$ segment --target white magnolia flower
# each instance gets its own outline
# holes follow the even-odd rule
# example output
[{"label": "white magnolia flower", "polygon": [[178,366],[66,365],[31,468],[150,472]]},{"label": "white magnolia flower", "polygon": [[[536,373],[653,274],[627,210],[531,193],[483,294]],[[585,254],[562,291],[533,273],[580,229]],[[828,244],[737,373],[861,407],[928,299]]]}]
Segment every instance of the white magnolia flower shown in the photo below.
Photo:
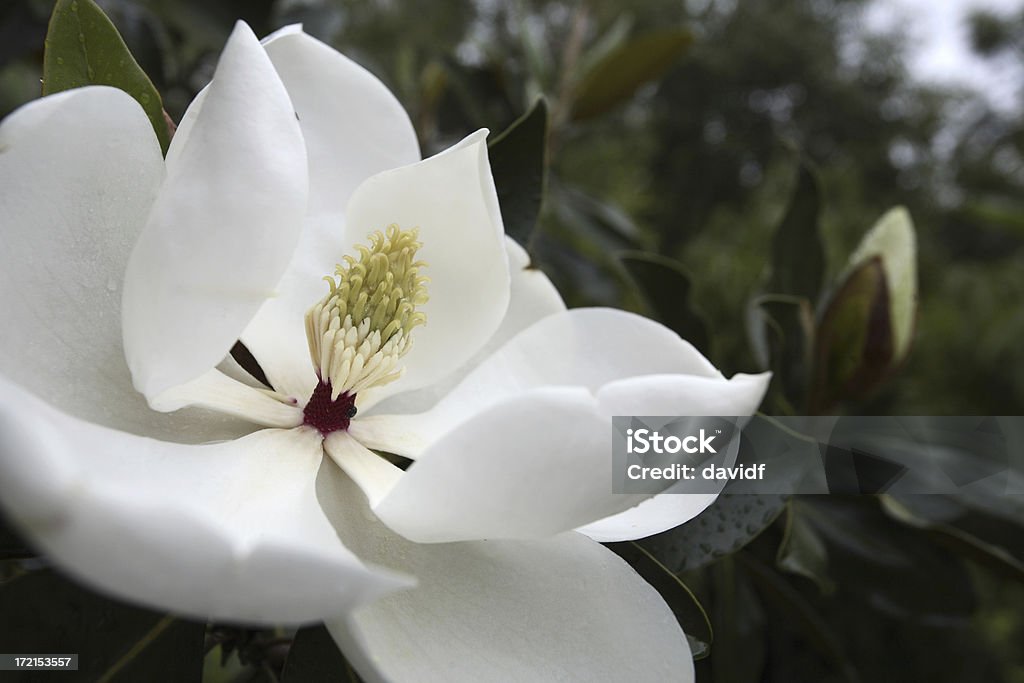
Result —
[{"label": "white magnolia flower", "polygon": [[[566,310],[548,279],[528,266],[524,251],[504,237],[482,131],[422,162],[409,119],[393,96],[372,75],[294,26],[260,42],[240,23],[227,44],[212,83],[187,110],[165,161],[141,107],[117,89],[90,87],[45,97],[18,110],[0,125],[0,307],[6,330],[0,349],[0,501],[35,544],[69,573],[103,591],[144,604],[202,618],[262,623],[295,623],[325,619],[345,652],[369,680],[679,680],[693,674],[685,637],[661,597],[616,556],[594,541],[636,538],[677,525],[710,503],[711,496],[660,495],[649,500],[610,493],[610,414],[749,414],[759,403],[768,378],[739,375],[728,381],[684,340],[647,319],[612,310]],[[257,359],[274,389],[260,388],[227,354],[239,338]],[[352,294],[360,281],[379,283],[389,300]],[[404,472],[370,449],[399,454],[416,462]],[[322,279],[346,265],[330,287]]]}]

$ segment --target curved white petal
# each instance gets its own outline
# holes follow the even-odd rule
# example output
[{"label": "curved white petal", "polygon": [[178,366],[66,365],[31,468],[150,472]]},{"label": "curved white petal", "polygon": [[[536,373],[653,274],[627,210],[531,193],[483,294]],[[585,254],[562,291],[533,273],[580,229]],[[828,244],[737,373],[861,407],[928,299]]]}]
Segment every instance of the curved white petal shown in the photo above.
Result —
[{"label": "curved white petal", "polygon": [[540,681],[563,680],[598,681],[694,681],[693,662],[682,630],[661,597],[624,562],[608,550],[574,532],[541,541],[486,541],[426,546],[408,542],[372,520],[372,512],[350,503],[359,491],[339,473],[324,467],[317,485],[321,502],[345,543],[367,560],[418,576],[419,586],[396,593],[356,610],[350,619],[329,623],[329,628],[345,654],[366,681]]},{"label": "curved white petal", "polygon": [[314,483],[323,460],[319,434],[310,429],[259,431],[236,441],[202,446],[186,446],[142,438],[89,424],[63,414],[0,379],[0,503],[29,539],[66,571],[99,590],[135,602],[195,617],[268,624],[301,622],[335,616],[409,583],[390,571],[369,568],[341,544],[317,502]]},{"label": "curved white petal", "polygon": [[502,224],[485,144],[486,130],[481,130],[441,153],[422,162],[374,176],[361,185],[352,196],[346,215],[344,253],[355,253],[354,244],[366,242],[368,234],[394,223],[403,228],[418,227],[422,248],[416,257],[428,264],[421,272],[430,279],[427,289],[431,299],[422,308],[427,317],[426,324],[412,332],[413,348],[404,359],[406,375],[376,391],[376,399],[431,384],[465,364],[495,332],[505,315],[510,295],[510,278]]},{"label": "curved white petal", "polygon": [[194,441],[229,438],[252,429],[249,425],[192,410],[173,416],[156,414],[133,388],[123,354],[120,321],[122,280],[130,251],[144,223],[164,177],[164,165],[153,129],[138,103],[122,91],[105,87],[86,87],[48,96],[25,105],[0,123],[0,214],[4,215],[0,241],[0,311],[8,331],[0,344],[0,373],[70,414],[111,427],[173,440]]},{"label": "curved white petal", "polygon": [[188,135],[174,138],[168,160],[167,177],[127,265],[122,312],[125,353],[136,388],[151,399],[173,386],[195,379],[221,361],[278,282],[297,244],[307,201],[308,187],[305,147],[290,100],[267,55],[245,23],[238,22],[225,48],[214,77]]},{"label": "curved white petal", "polygon": [[669,492],[657,495],[628,510],[583,526],[575,530],[599,542],[616,542],[644,538],[676,527],[697,516],[713,503],[718,497],[718,493],[673,493]]},{"label": "curved white petal", "polygon": [[[730,380],[689,376],[661,375],[632,378],[611,383],[601,388],[597,394],[602,413],[610,415],[646,415],[739,416],[752,415],[761,403],[771,378],[770,372],[756,375],[736,374]],[[577,529],[598,542],[613,542],[643,538],[678,526],[695,517],[714,502],[718,494],[678,493],[670,489],[636,507]],[[686,482],[681,482],[675,489],[685,489]]]},{"label": "curved white petal", "polygon": [[310,214],[342,215],[353,191],[365,180],[378,173],[417,162],[421,159],[415,131],[407,114],[397,99],[373,74],[327,45],[304,33],[297,27],[289,27],[269,36],[263,44],[294,105],[306,144],[309,167],[310,196],[308,210]]},{"label": "curved white petal", "polygon": [[262,426],[285,428],[297,427],[304,422],[303,410],[295,403],[284,400],[274,392],[249,386],[214,368],[195,379],[162,392],[151,400],[154,409],[162,411],[174,411],[186,406],[198,406],[238,417]]},{"label": "curved white petal", "polygon": [[[242,337],[277,391],[306,401],[316,383],[308,354],[303,317],[308,309],[325,294],[324,276],[331,274],[353,242],[344,242],[344,209],[357,186],[371,176],[421,160],[414,129],[402,106],[384,85],[368,71],[296,27],[287,27],[266,38],[263,44],[293,103],[306,144],[309,167],[310,197],[302,237],[275,295],[265,303]],[[365,241],[366,233],[355,236],[356,241]]]},{"label": "curved white petal", "polygon": [[421,389],[397,394],[375,405],[371,394],[368,400],[360,400],[360,409],[365,414],[403,414],[421,412],[433,407],[442,397],[446,395],[477,366],[517,334],[539,320],[552,314],[565,311],[565,304],[553,284],[541,270],[531,267],[527,251],[511,238],[506,236],[505,245],[509,259],[511,282],[510,300],[506,314],[496,332],[474,356],[455,371],[442,379]]},{"label": "curved white petal", "polygon": [[377,503],[371,498],[375,514],[392,529],[413,541],[430,543],[491,538],[537,538],[550,536],[628,509],[650,496],[612,494],[611,425],[599,412],[592,393],[581,387],[547,387],[530,391],[498,403],[466,421],[430,446]]},{"label": "curved white petal", "polygon": [[[477,367],[431,410],[413,415],[373,415],[365,417],[357,428],[384,435],[384,441],[377,443],[359,433],[352,432],[367,445],[410,457],[418,457],[419,451],[405,449],[418,443],[420,448],[433,443],[467,418],[506,398],[543,386],[581,386],[595,393],[605,384],[640,375],[671,373],[706,378],[710,381],[723,381],[719,372],[694,347],[667,328],[644,317],[618,310],[597,308],[572,310],[547,316],[514,337]],[[646,414],[640,411],[623,410],[620,414]]]}]

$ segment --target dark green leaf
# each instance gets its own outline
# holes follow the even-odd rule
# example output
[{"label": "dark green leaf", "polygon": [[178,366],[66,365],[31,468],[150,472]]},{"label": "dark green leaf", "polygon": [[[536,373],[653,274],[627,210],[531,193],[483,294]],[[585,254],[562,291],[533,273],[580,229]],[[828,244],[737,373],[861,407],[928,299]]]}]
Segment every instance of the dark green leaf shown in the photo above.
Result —
[{"label": "dark green leaf", "polygon": [[688,30],[681,28],[670,28],[651,32],[635,38],[611,51],[594,65],[582,78],[575,91],[572,115],[573,120],[583,120],[603,113],[631,97],[636,90],[645,83],[658,78],[668,71],[687,50],[692,42],[692,35]]},{"label": "dark green leaf", "polygon": [[777,551],[776,564],[780,569],[805,577],[815,582],[821,591],[827,593],[835,587],[828,575],[828,556],[825,544],[803,514],[803,509],[795,499],[790,504],[787,510],[786,524],[782,541]]},{"label": "dark green leaf", "polygon": [[360,683],[361,680],[344,657],[325,626],[321,624],[300,629],[296,634],[287,658],[282,676],[281,683]]},{"label": "dark green leaf", "polygon": [[545,161],[548,119],[546,102],[541,97],[530,110],[489,143],[488,152],[506,233],[520,244],[526,247],[537,222],[544,194],[546,167]]},{"label": "dark green leaf", "polygon": [[689,641],[694,658],[701,659],[708,655],[713,641],[713,634],[711,624],[703,607],[694,595],[682,581],[636,542],[609,543],[607,546],[625,560],[642,577],[657,590],[673,612]]},{"label": "dark green leaf", "polygon": [[802,162],[799,169],[797,184],[785,214],[776,229],[773,244],[772,276],[767,291],[774,293],[802,296],[813,302],[817,299],[824,275],[825,257],[819,229],[819,222],[821,202],[819,184],[815,173],[806,162]]},{"label": "dark green leaf", "polygon": [[797,412],[796,405],[803,405],[808,384],[808,375],[813,358],[815,326],[813,309],[809,300],[803,297],[788,295],[761,295],[751,300],[747,309],[747,328],[753,350],[761,367],[774,372],[774,378],[766,404],[777,414],[793,414]]},{"label": "dark green leaf", "polygon": [[827,542],[832,576],[839,590],[854,594],[879,612],[902,619],[911,619],[922,625],[964,625],[971,619],[977,605],[971,578],[960,559],[920,532],[903,527],[883,513],[875,498],[864,496],[848,498],[832,495],[803,500],[811,508],[806,518]]},{"label": "dark green leaf", "polygon": [[115,601],[88,590],[50,570],[30,572],[0,589],[0,641],[8,652],[41,653],[80,653],[78,680],[101,681],[201,681],[205,624],[175,618]]},{"label": "dark green leaf", "polygon": [[839,671],[847,681],[859,681],[860,677],[848,657],[840,640],[823,617],[815,611],[811,604],[783,579],[750,554],[738,555],[766,604],[778,610],[784,617],[780,622],[799,632],[821,657]]},{"label": "dark green leaf", "polygon": [[706,356],[709,352],[709,337],[705,321],[693,308],[691,300],[691,281],[679,263],[659,255],[640,252],[624,252],[618,257],[650,307],[654,317],[692,344]]},{"label": "dark green leaf", "polygon": [[842,399],[862,397],[877,385],[889,370],[893,356],[893,338],[890,321],[889,293],[881,258],[876,256],[865,261],[850,273],[829,302],[819,324],[816,337],[816,350],[810,401],[812,412],[817,414],[826,411]]},{"label": "dark green leaf", "polygon": [[740,571],[733,557],[728,557],[710,569],[714,598],[712,605],[713,622],[716,626],[716,644],[709,659],[715,683],[758,683],[763,680],[767,639],[765,616],[761,605],[745,572]]},{"label": "dark green leaf", "polygon": [[[884,511],[895,519],[914,528],[925,530],[938,542],[960,555],[988,569],[1001,577],[1024,583],[1024,560],[1012,554],[1008,548],[987,541],[962,528],[963,520],[970,524],[971,518],[976,521],[979,513],[970,513],[964,510],[956,521],[944,522],[930,519],[920,512],[920,507],[908,505],[908,499],[898,499],[891,496],[882,496],[882,502]],[[995,530],[1004,532],[1010,526],[1012,541],[1018,549],[1024,540],[1024,532],[1017,525],[1009,525],[990,519],[981,524],[974,523],[981,533]]]},{"label": "dark green leaf", "polygon": [[776,519],[785,507],[787,497],[780,495],[722,494],[710,507],[695,518],[676,528],[639,541],[640,545],[672,571],[678,573],[699,568],[740,549],[755,538]]},{"label": "dark green leaf", "polygon": [[43,95],[50,94],[88,85],[106,85],[121,89],[139,102],[151,122],[164,154],[170,142],[170,135],[163,111],[160,95],[131,54],[114,25],[93,0],[57,0],[51,18],[46,38],[43,69]]}]

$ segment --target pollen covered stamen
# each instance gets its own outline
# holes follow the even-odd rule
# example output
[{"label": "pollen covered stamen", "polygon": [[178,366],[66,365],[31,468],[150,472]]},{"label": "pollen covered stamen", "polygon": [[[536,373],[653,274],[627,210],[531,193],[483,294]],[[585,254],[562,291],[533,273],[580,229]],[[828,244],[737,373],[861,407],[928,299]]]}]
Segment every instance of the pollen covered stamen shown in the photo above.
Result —
[{"label": "pollen covered stamen", "polygon": [[306,313],[306,330],[312,362],[322,383],[330,386],[332,402],[343,394],[354,395],[367,388],[386,384],[399,378],[404,370],[397,363],[412,347],[411,332],[415,326],[425,323],[425,315],[415,309],[427,301],[426,278],[418,274],[426,264],[414,258],[420,246],[417,229],[403,230],[396,225],[389,225],[384,233],[378,231],[369,236],[371,246],[358,245],[359,257],[344,256],[345,263],[337,266],[334,277],[324,277],[330,287],[329,293]]}]

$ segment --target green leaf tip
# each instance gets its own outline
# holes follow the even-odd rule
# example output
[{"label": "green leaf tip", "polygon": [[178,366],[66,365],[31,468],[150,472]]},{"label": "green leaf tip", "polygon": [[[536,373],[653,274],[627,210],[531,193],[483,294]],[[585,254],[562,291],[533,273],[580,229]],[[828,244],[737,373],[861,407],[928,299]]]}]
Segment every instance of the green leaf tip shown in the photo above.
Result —
[{"label": "green leaf tip", "polygon": [[153,84],[134,58],[114,25],[94,0],[57,0],[49,24],[45,41],[42,95],[46,95],[89,85],[105,85],[120,89],[132,96],[141,105],[149,120],[165,155],[170,142],[170,134],[166,121],[160,96]]},{"label": "green leaf tip", "polygon": [[548,113],[546,101],[540,97],[528,111],[505,130],[488,143],[488,152],[506,234],[526,248],[539,218],[544,195],[546,178],[546,154],[548,123]]}]

